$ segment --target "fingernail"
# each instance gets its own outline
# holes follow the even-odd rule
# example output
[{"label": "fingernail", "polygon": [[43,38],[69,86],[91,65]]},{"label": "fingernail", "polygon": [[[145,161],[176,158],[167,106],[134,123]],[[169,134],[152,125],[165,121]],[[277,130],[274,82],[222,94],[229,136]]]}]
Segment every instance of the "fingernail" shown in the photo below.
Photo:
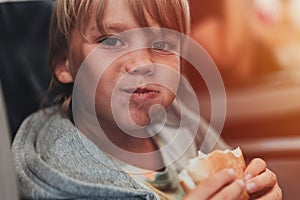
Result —
[{"label": "fingernail", "polygon": [[247,190],[249,193],[254,192],[255,188],[255,183],[251,182],[247,183],[246,186]]},{"label": "fingernail", "polygon": [[239,179],[238,182],[243,188],[245,186],[245,182],[243,180]]},{"label": "fingernail", "polygon": [[252,175],[250,174],[246,174],[244,178],[246,181],[252,178]]},{"label": "fingernail", "polygon": [[228,169],[228,173],[231,175],[235,176],[236,174],[234,170],[232,169]]}]

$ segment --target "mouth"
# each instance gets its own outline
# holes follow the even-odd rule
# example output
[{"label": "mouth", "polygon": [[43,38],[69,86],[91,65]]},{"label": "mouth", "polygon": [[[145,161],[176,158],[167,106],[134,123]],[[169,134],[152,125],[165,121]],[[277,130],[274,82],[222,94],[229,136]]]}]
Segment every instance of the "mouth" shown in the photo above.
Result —
[{"label": "mouth", "polygon": [[148,100],[151,100],[155,98],[160,92],[157,90],[150,88],[144,87],[146,88],[139,87],[138,88],[132,89],[125,89],[124,92],[129,95],[131,96],[130,99],[137,103],[144,102]]},{"label": "mouth", "polygon": [[140,87],[132,89],[131,88],[122,90],[126,93],[131,94],[136,94],[141,95],[151,93],[157,93],[160,91],[153,89],[149,88],[145,88]]}]

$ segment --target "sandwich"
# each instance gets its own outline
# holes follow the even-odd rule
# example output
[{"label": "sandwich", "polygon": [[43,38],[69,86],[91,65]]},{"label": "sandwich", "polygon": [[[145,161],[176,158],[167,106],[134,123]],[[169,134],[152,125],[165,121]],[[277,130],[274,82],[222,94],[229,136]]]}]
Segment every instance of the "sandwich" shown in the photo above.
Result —
[{"label": "sandwich", "polygon": [[[187,166],[183,169],[179,175],[180,184],[186,192],[187,192],[195,188],[197,184],[198,184],[205,179],[219,171],[226,168],[232,168],[236,173],[238,179],[244,179],[244,172],[246,165],[241,149],[239,147],[234,150],[215,150],[208,154],[204,154],[200,150],[197,157],[190,160]],[[238,200],[245,200],[249,198],[246,188],[243,193]]]}]

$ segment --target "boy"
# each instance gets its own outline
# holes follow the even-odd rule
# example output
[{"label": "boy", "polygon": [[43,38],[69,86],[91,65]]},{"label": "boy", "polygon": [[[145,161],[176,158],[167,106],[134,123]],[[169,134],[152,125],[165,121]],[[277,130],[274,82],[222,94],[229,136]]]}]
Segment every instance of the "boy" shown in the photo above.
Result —
[{"label": "boy", "polygon": [[[149,136],[148,124],[152,124],[156,117],[164,115],[163,109],[168,110],[174,101],[179,82],[181,45],[178,38],[164,28],[187,34],[189,29],[189,8],[186,0],[88,0],[84,1],[70,0],[58,0],[53,15],[51,26],[50,65],[53,75],[47,102],[52,106],[27,118],[18,132],[13,145],[20,189],[21,198],[48,199],[154,199],[162,198],[175,199],[187,198],[194,199],[220,198],[235,199],[241,194],[246,186],[244,181],[236,179],[235,174],[230,168],[220,172],[186,195],[179,185],[176,172],[181,169],[163,164],[167,159],[161,152],[164,146],[159,137],[155,135]],[[250,193],[261,192],[267,198],[280,199],[280,191],[274,174],[266,169],[265,163],[260,160],[253,160],[246,170],[247,188]],[[88,99],[87,106],[91,103],[95,111],[95,116],[105,135],[93,131],[90,126],[81,127],[77,117],[76,109],[84,104],[71,97],[73,88],[75,93],[79,91],[88,95],[95,95],[91,102]],[[151,155],[145,160],[131,159],[127,156],[101,151],[107,143],[103,142],[105,137],[124,152],[140,155]],[[89,83],[90,79],[99,82],[95,88]],[[81,79],[86,70],[90,75]],[[73,97],[82,97],[83,94],[73,94]],[[71,99],[77,105],[71,108]],[[225,147],[220,142],[217,147]],[[183,155],[187,160],[191,155]],[[94,110],[87,110],[88,114]]]}]

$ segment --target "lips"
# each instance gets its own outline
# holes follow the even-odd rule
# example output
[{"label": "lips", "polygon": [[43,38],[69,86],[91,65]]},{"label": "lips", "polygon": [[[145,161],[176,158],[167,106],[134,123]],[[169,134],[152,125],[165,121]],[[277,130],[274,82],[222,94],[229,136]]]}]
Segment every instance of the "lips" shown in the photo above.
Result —
[{"label": "lips", "polygon": [[139,87],[138,88],[132,89],[126,89],[123,91],[129,95],[131,95],[130,99],[137,103],[139,103],[152,100],[159,94],[159,91],[154,89],[145,87],[146,88]]},{"label": "lips", "polygon": [[156,93],[158,91],[154,90],[145,88],[137,88],[133,93],[141,94],[154,93],[152,92]]}]

